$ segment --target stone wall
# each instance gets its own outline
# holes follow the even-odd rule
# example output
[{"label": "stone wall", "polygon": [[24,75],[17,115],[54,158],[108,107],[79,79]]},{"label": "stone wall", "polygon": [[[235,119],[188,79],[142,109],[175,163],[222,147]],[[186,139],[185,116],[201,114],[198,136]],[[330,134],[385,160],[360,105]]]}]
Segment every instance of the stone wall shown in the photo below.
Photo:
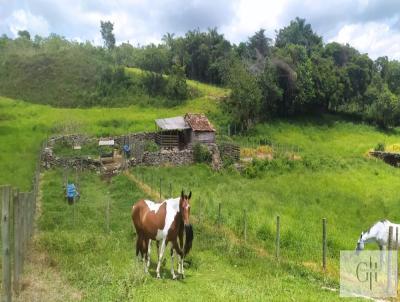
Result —
[{"label": "stone wall", "polygon": [[100,169],[101,164],[99,160],[88,157],[59,157],[55,156],[51,148],[48,147],[43,150],[42,157],[42,166],[48,169],[56,167],[63,167],[83,169],[96,170]]},{"label": "stone wall", "polygon": [[[101,160],[88,157],[61,157],[54,154],[52,148],[57,141],[64,141],[71,144],[78,141],[82,144],[97,140],[97,138],[91,138],[80,135],[67,135],[63,136],[58,136],[50,138],[48,142],[48,146],[43,150],[42,159],[42,165],[47,168],[60,167],[79,168],[100,171],[101,167]],[[144,151],[139,158],[132,158],[123,166],[128,167],[139,165],[154,166],[172,165],[171,166],[189,165],[194,163],[193,153],[192,149],[187,149],[183,150],[164,150],[153,152]],[[134,133],[113,138],[116,144],[117,145],[121,146],[129,140],[130,144],[134,144],[136,142],[142,142],[155,139],[156,132],[144,132],[142,133]],[[208,146],[211,151],[218,152],[217,146],[211,145],[213,146]]]},{"label": "stone wall", "polygon": [[391,165],[396,167],[400,167],[400,155],[399,153],[395,153],[382,151],[370,151],[370,155],[371,155],[378,158]]},{"label": "stone wall", "polygon": [[53,146],[58,142],[62,142],[68,144],[72,146],[75,142],[78,142],[83,145],[91,142],[95,140],[96,140],[96,138],[92,138],[85,135],[79,134],[73,134],[69,135],[64,135],[52,136],[52,137],[48,139],[48,146],[54,147]]},{"label": "stone wall", "polygon": [[156,152],[144,152],[142,160],[139,164],[153,166],[171,165],[173,166],[188,165],[194,163],[193,152],[192,150],[172,151],[166,150]]}]

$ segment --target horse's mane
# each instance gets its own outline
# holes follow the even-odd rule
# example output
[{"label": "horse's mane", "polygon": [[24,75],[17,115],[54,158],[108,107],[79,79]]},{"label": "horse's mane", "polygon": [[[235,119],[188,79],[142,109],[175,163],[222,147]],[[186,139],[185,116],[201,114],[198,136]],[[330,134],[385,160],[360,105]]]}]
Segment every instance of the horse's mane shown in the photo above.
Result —
[{"label": "horse's mane", "polygon": [[193,238],[194,238],[193,228],[191,224],[185,226],[185,237],[184,252],[185,257],[189,252],[192,247]]}]

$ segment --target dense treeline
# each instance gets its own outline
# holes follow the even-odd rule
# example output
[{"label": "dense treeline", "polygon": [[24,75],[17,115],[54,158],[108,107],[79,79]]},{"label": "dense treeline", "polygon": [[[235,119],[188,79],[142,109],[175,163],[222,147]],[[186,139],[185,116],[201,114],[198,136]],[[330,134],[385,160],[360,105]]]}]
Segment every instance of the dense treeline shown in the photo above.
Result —
[{"label": "dense treeline", "polygon": [[[322,39],[304,19],[297,18],[278,31],[274,40],[267,36],[262,28],[246,41],[236,45],[229,42],[215,28],[207,31],[191,30],[181,37],[176,37],[170,33],[165,34],[161,43],[135,47],[128,43],[116,46],[113,31],[113,23],[101,21],[101,31],[104,41],[104,47],[97,47],[88,42],[84,43],[72,42],[54,34],[44,38],[36,36],[32,39],[27,31],[21,31],[17,39],[0,38],[0,93],[33,101],[46,102],[61,106],[124,105],[146,99],[161,99],[164,105],[175,105],[190,97],[192,93],[186,84],[186,78],[231,87],[231,95],[223,104],[224,110],[229,113],[233,122],[246,128],[259,121],[265,121],[271,118],[323,112],[343,112],[353,114],[384,127],[397,125],[400,117],[400,62],[382,56],[374,61],[365,54],[360,53],[349,45],[342,45],[335,42],[324,44]],[[147,71],[140,76],[127,76],[122,68],[127,66],[140,68]],[[45,70],[40,77],[38,70]],[[46,88],[46,93],[37,88]]]}]

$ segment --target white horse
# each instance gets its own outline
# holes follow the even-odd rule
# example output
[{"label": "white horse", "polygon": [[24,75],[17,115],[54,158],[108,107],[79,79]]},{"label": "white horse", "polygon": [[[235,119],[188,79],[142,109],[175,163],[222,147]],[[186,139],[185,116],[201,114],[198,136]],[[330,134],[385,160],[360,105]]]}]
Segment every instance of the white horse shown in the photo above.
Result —
[{"label": "white horse", "polygon": [[366,233],[362,232],[359,239],[357,243],[356,251],[358,252],[364,249],[364,243],[376,242],[381,250],[383,250],[387,247],[389,238],[389,227],[391,226],[393,227],[392,238],[393,247],[396,247],[396,242],[399,246],[399,242],[396,239],[396,228],[398,231],[398,240],[400,240],[400,224],[391,223],[390,221],[386,220],[381,220],[373,225],[370,229],[365,232]]}]

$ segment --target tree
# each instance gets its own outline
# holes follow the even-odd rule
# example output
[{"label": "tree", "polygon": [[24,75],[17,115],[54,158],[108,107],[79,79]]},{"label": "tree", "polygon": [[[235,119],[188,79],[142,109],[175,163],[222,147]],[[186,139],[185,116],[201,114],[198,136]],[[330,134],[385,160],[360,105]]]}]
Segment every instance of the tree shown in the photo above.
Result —
[{"label": "tree", "polygon": [[113,33],[114,24],[109,21],[101,21],[101,34],[104,41],[104,46],[108,49],[110,50],[114,48],[115,46],[115,37]]},{"label": "tree", "polygon": [[259,76],[258,80],[258,84],[260,88],[262,96],[261,112],[261,116],[265,119],[276,116],[278,112],[278,109],[282,100],[283,91],[278,85],[278,74],[276,66],[275,67],[269,59],[266,63],[263,73]]},{"label": "tree", "polygon": [[386,128],[397,125],[399,124],[400,110],[400,105],[398,97],[389,91],[386,85],[383,90],[377,95],[377,99],[371,104],[367,110],[367,117],[374,121],[381,127]]},{"label": "tree", "polygon": [[312,29],[311,25],[306,23],[307,20],[296,17],[296,19],[290,22],[289,26],[283,28],[278,31],[276,39],[275,46],[280,48],[284,47],[289,44],[293,44],[302,45],[306,47],[308,51],[316,47],[322,47],[322,38],[315,33]]},{"label": "tree", "polygon": [[29,32],[26,30],[22,30],[18,31],[18,37],[24,39],[30,40],[31,37]]},{"label": "tree", "polygon": [[400,62],[395,60],[393,60],[388,63],[387,77],[387,81],[388,87],[391,91],[399,96],[400,96]]},{"label": "tree", "polygon": [[174,38],[175,34],[173,33],[168,33],[167,31],[167,33],[163,35],[162,40],[165,44],[168,47],[166,48],[172,49],[174,41]]},{"label": "tree", "polygon": [[319,111],[325,111],[337,108],[343,98],[343,86],[340,80],[339,70],[335,65],[334,61],[331,57],[325,58],[321,56],[317,53],[314,53],[311,58],[312,64],[312,76],[315,88],[315,94],[313,102],[313,107]]},{"label": "tree", "polygon": [[324,53],[324,57],[332,57],[334,61],[337,66],[342,67],[344,66],[355,57],[359,55],[359,52],[355,49],[349,46],[348,44],[344,45],[340,44],[336,42],[331,42],[333,43],[329,43],[325,46]]},{"label": "tree", "polygon": [[240,125],[245,129],[249,128],[258,120],[260,116],[262,95],[255,76],[254,76],[238,61],[232,68],[230,72],[229,85],[231,89],[231,93],[229,98],[225,102],[226,111],[230,114],[232,120],[236,123]]},{"label": "tree", "polygon": [[253,54],[253,57],[255,57],[257,52],[263,57],[266,57],[270,52],[271,44],[272,40],[269,38],[265,36],[265,29],[260,29],[259,31],[255,32],[255,34],[249,38],[248,46],[250,50]]},{"label": "tree", "polygon": [[[171,69],[170,75],[169,75],[166,87],[166,94],[170,100],[181,101],[182,101],[188,98],[188,89],[186,81],[186,76],[183,67],[178,65],[173,65]],[[177,102],[170,102],[170,105],[177,105]]]}]

